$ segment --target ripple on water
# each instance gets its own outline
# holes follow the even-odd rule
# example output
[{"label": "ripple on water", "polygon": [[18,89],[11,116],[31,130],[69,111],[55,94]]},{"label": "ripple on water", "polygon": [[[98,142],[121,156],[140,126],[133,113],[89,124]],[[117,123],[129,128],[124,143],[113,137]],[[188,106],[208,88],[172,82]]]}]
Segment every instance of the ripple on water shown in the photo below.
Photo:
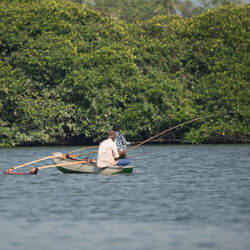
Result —
[{"label": "ripple on water", "polygon": [[[215,249],[247,250],[249,245],[250,217],[250,182],[249,159],[250,145],[188,145],[178,146],[140,146],[134,154],[156,150],[156,155],[152,154],[133,158],[133,165],[138,169],[136,173],[129,175],[103,176],[97,175],[64,175],[56,169],[49,169],[41,171],[35,176],[8,176],[0,175],[0,225],[1,245],[4,250],[11,250],[15,248],[19,250],[40,249],[105,249],[111,250],[116,249],[186,249],[198,250],[202,248]],[[55,152],[60,151],[64,153],[74,149],[68,147],[29,147],[25,148],[5,149],[1,153],[0,171],[2,172],[10,162],[9,155],[13,155],[11,166],[17,165],[43,157]]]}]

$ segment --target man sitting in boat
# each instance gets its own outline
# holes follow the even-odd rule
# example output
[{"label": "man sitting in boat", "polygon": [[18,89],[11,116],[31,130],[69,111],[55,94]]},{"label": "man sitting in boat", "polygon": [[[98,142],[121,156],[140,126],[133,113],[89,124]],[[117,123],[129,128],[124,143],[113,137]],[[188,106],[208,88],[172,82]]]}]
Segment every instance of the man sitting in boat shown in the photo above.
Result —
[{"label": "man sitting in boat", "polygon": [[97,165],[100,169],[101,168],[109,167],[117,165],[120,166],[125,166],[129,164],[131,160],[122,158],[120,159],[120,155],[125,154],[126,156],[126,150],[123,150],[118,153],[117,146],[115,142],[114,142],[116,137],[116,133],[114,130],[110,130],[108,133],[108,138],[101,143],[99,147],[97,163]]}]

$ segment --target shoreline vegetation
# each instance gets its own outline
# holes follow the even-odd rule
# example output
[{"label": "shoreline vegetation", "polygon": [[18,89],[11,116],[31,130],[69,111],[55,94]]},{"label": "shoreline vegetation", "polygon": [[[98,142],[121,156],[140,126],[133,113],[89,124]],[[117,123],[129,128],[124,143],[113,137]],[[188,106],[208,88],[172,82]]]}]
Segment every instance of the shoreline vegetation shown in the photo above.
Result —
[{"label": "shoreline vegetation", "polygon": [[0,147],[35,145],[88,145],[97,144],[106,136],[106,132],[115,124],[119,124],[128,141],[142,141],[167,129],[195,118],[224,112],[235,111],[230,113],[191,123],[165,134],[152,143],[250,143],[250,123],[249,44],[249,34],[250,6],[246,4],[221,6],[187,19],[177,15],[157,16],[147,20],[130,23],[107,16],[103,16],[98,12],[67,0],[2,0],[0,6]]}]

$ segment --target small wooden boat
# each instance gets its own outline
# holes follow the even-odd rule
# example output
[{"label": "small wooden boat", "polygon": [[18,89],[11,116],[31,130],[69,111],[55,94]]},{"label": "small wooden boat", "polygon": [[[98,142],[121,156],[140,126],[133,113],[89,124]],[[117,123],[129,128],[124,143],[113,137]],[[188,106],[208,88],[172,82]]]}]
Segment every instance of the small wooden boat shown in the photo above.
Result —
[{"label": "small wooden boat", "polygon": [[[59,156],[52,159],[53,163],[60,166],[56,168],[60,171],[64,173],[75,173],[79,174],[84,173],[107,174],[129,173],[133,173],[133,166],[117,166],[102,168],[98,168],[96,164],[90,162],[82,163],[82,160],[77,159],[73,158],[66,158],[62,153],[58,152],[57,153],[53,153],[54,156]],[[72,165],[68,164],[68,163],[72,162],[73,164]],[[80,161],[79,165],[76,161]],[[60,165],[61,163],[62,165],[61,167]]]}]

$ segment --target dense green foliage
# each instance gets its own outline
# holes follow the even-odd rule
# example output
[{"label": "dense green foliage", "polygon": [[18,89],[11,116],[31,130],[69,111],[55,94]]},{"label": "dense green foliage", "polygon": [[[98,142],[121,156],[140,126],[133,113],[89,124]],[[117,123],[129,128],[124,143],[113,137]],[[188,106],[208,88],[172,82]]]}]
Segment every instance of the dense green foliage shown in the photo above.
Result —
[{"label": "dense green foliage", "polygon": [[129,135],[128,140],[142,140],[161,131],[198,116],[213,114],[226,111],[235,110],[236,114],[223,115],[191,124],[166,136],[170,138],[181,138],[188,142],[249,142],[249,136],[249,19],[249,5],[237,6],[229,6],[215,9],[187,21],[177,16],[158,16],[146,21],[130,25],[101,15],[94,11],[63,0],[9,0],[0,2],[0,146],[15,145],[75,144],[92,143],[100,140],[115,122],[122,125],[122,132]]}]

